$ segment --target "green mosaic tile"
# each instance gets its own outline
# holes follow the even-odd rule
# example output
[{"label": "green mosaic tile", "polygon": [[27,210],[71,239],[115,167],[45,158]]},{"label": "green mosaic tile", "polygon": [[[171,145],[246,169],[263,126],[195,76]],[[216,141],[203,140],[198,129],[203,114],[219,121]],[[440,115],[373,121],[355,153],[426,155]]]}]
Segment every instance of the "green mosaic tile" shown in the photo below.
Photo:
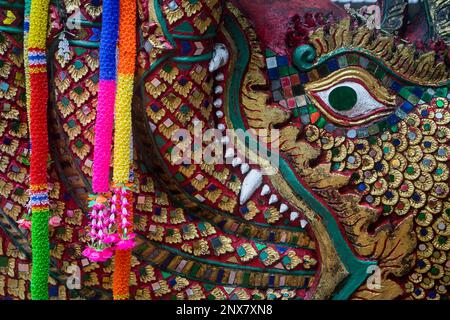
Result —
[{"label": "green mosaic tile", "polygon": [[273,51],[269,49],[266,49],[265,54],[265,56],[269,58],[269,57],[273,57],[276,56],[276,53]]},{"label": "green mosaic tile", "polygon": [[290,75],[289,66],[281,66],[283,67],[279,67],[278,70],[280,77],[286,77]]},{"label": "green mosaic tile", "polygon": [[346,58],[346,56],[342,56],[338,58],[338,61],[340,68],[344,68],[348,66],[347,56]]},{"label": "green mosaic tile", "polygon": [[381,81],[383,80],[386,75],[386,74],[383,69],[379,67],[375,72],[375,77]]},{"label": "green mosaic tile", "polygon": [[316,124],[319,128],[323,128],[326,124],[327,123],[325,119],[326,118],[320,117],[316,123]]}]

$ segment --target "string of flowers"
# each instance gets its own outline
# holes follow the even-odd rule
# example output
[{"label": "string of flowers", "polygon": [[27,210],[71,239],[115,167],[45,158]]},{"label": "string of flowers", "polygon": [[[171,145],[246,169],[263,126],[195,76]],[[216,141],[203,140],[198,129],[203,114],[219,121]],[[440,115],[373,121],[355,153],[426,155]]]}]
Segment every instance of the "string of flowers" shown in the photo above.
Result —
[{"label": "string of flowers", "polygon": [[132,119],[131,110],[136,53],[136,0],[121,0],[120,4],[118,81],[115,109],[114,152],[113,177],[114,184],[113,195],[118,213],[118,241],[115,254],[115,265],[113,277],[113,295],[115,300],[129,299],[129,278],[131,266],[131,250],[134,246],[134,236],[132,232],[133,222],[133,196],[131,188],[132,184],[132,173],[129,168],[132,160]]},{"label": "string of flowers", "polygon": [[[25,0],[24,5],[24,24],[23,47],[24,62],[25,78],[25,82],[26,104],[27,116],[28,128],[30,128],[30,79],[28,57],[28,44],[29,28],[29,24],[31,5],[31,0]],[[27,211],[17,222],[20,227],[27,230],[31,230],[31,203],[28,203],[26,206]]]},{"label": "string of flowers", "polygon": [[122,211],[122,215],[119,219],[118,231],[119,235],[115,253],[114,263],[113,284],[113,296],[115,300],[124,300],[129,298],[129,285],[131,266],[131,257],[132,249],[134,246],[134,239],[135,235],[132,231],[133,215],[133,194],[131,188],[131,183],[124,186],[117,186],[115,189],[115,195],[120,194],[123,201],[117,201],[118,210]]},{"label": "string of flowers", "polygon": [[47,78],[46,42],[49,0],[31,0],[28,42],[28,62],[26,66],[28,70],[30,98],[29,105],[29,123],[31,146],[30,177],[30,200],[32,215],[31,231],[32,259],[31,294],[33,300],[43,300],[48,299],[48,280],[50,255],[49,254],[49,237],[48,230],[49,208],[47,173],[48,145],[47,116],[48,83]]},{"label": "string of flowers", "polygon": [[116,50],[118,35],[118,27],[119,5],[117,0],[107,0],[103,1],[102,26],[100,42],[100,70],[97,111],[95,130],[94,158],[92,187],[95,194],[91,196],[90,206],[92,210],[90,214],[90,236],[91,240],[88,246],[82,253],[92,261],[105,261],[112,257],[113,252],[112,248],[116,240],[114,236],[115,216],[115,210],[110,211],[109,180],[109,169],[111,157],[111,150],[112,134],[114,118],[114,103],[116,87]]},{"label": "string of flowers", "polygon": [[23,40],[24,48],[23,46],[24,52],[24,56],[25,78],[25,84],[27,116],[28,124],[29,126],[30,114],[29,115],[30,108],[30,80],[28,58],[28,46],[29,26],[30,16],[31,4],[31,0],[25,0],[24,5],[24,35]]}]

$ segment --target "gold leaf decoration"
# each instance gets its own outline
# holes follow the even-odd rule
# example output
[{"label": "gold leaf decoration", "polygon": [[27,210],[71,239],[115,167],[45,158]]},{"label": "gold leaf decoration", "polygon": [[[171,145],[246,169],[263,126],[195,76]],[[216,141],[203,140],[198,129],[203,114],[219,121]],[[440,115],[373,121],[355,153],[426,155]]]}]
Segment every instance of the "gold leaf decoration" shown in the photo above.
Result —
[{"label": "gold leaf decoration", "polygon": [[323,27],[316,30],[310,35],[310,43],[316,49],[317,59],[336,50],[342,48],[358,48],[363,49],[374,57],[381,60],[389,66],[403,77],[416,83],[422,85],[430,85],[434,86],[438,83],[443,83],[450,78],[450,71],[443,61],[437,61],[434,51],[422,54],[418,54],[412,45],[398,44],[394,44],[393,37],[389,37],[376,35],[374,31],[369,29],[365,26],[361,26],[357,28],[351,27],[350,18],[346,18],[330,27],[328,32]]}]

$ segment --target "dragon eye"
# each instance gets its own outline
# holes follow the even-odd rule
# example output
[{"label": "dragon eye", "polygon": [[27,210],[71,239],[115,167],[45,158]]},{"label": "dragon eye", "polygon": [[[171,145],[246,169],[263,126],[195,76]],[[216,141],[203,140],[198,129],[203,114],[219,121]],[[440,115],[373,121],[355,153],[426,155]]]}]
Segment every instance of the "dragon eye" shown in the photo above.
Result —
[{"label": "dragon eye", "polygon": [[378,119],[391,113],[395,102],[395,96],[390,94],[375,78],[362,69],[353,68],[338,71],[326,78],[309,84],[305,88],[309,97],[324,114],[324,115],[337,124],[345,126],[351,126],[363,124]]}]

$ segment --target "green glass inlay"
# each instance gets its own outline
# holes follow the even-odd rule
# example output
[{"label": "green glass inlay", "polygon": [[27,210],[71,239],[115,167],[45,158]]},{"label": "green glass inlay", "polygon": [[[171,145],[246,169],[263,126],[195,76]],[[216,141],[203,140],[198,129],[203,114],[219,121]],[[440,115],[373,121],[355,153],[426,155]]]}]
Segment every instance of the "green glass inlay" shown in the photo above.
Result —
[{"label": "green glass inlay", "polygon": [[425,92],[422,97],[422,100],[426,102],[427,103],[428,103],[432,100],[432,96],[427,92]]},{"label": "green glass inlay", "polygon": [[178,173],[175,175],[175,179],[180,182],[184,182],[185,181],[185,177],[180,173]]},{"label": "green glass inlay", "polygon": [[213,285],[208,283],[204,283],[203,286],[204,287],[206,291],[210,291],[214,289],[216,287]]},{"label": "green glass inlay", "polygon": [[268,256],[267,252],[263,251],[260,255],[260,259],[264,261],[268,258]]},{"label": "green glass inlay", "polygon": [[155,139],[156,143],[158,146],[158,147],[162,148],[166,143],[166,141],[163,137],[159,135],[155,135]]},{"label": "green glass inlay", "polygon": [[201,267],[202,266],[198,264],[194,264],[194,265],[191,270],[189,274],[191,275],[189,276],[195,276],[200,269]]},{"label": "green glass inlay", "polygon": [[245,271],[243,278],[242,283],[244,286],[248,286],[249,285],[250,273],[246,272]]},{"label": "green glass inlay", "polygon": [[321,117],[320,117],[316,123],[315,123],[317,127],[322,128],[326,125],[327,122],[326,122],[325,118]]},{"label": "green glass inlay", "polygon": [[331,106],[335,109],[339,111],[347,111],[352,109],[356,105],[357,101],[357,94],[353,88],[346,86],[341,86],[332,90],[329,96],[329,102]]},{"label": "green glass inlay", "polygon": [[288,265],[287,264],[291,263],[291,258],[289,256],[285,256],[286,257],[283,257],[282,262],[284,265]]},{"label": "green glass inlay", "polygon": [[258,243],[255,244],[258,250],[262,250],[262,249],[266,248],[266,245]]},{"label": "green glass inlay", "polygon": [[395,125],[391,127],[391,131],[394,133],[398,132],[398,127],[399,126]]},{"label": "green glass inlay", "polygon": [[310,114],[311,114],[317,111],[317,109],[313,106],[315,105],[309,105],[307,106],[309,113]]},{"label": "green glass inlay", "polygon": [[74,50],[77,56],[80,56],[84,54],[85,52],[86,54],[87,49],[80,47],[75,47]]},{"label": "green glass inlay", "polygon": [[80,148],[84,146],[84,144],[82,140],[77,140],[75,144],[77,148]]},{"label": "green glass inlay", "polygon": [[188,105],[183,105],[180,109],[181,113],[185,114],[189,113],[190,109]]},{"label": "green glass inlay", "polygon": [[78,86],[73,90],[76,94],[81,95],[84,91],[84,90],[81,86]]},{"label": "green glass inlay", "polygon": [[354,54],[350,54],[347,58],[348,64],[351,65],[357,65],[359,64],[359,60],[358,55]]},{"label": "green glass inlay", "polygon": [[7,267],[8,265],[8,258],[5,256],[1,256],[0,259],[0,267]]},{"label": "green glass inlay", "polygon": [[377,144],[377,140],[376,137],[369,137],[368,142],[372,145],[373,145]]},{"label": "green glass inlay", "polygon": [[173,68],[172,67],[170,64],[165,64],[162,69],[166,72],[169,73],[171,72]]},{"label": "green glass inlay", "polygon": [[269,49],[266,49],[265,53],[266,57],[272,57],[276,56],[276,53],[273,51]]},{"label": "green glass inlay", "polygon": [[281,67],[280,67],[278,71],[279,71],[279,75],[282,77],[285,77],[290,75],[289,71],[289,67],[287,66],[283,66]]},{"label": "green glass inlay", "polygon": [[411,166],[407,168],[406,171],[408,174],[414,174],[415,171],[413,167],[412,168]]},{"label": "green glass inlay", "polygon": [[448,88],[444,87],[440,87],[442,88],[437,88],[435,91],[435,95],[439,97],[446,97],[448,93]]},{"label": "green glass inlay", "polygon": [[386,74],[381,68],[378,68],[375,74],[375,77],[380,80],[383,80]]},{"label": "green glass inlay", "polygon": [[83,61],[77,60],[76,60],[74,64],[74,67],[78,70],[80,69],[85,65],[81,62]]}]

